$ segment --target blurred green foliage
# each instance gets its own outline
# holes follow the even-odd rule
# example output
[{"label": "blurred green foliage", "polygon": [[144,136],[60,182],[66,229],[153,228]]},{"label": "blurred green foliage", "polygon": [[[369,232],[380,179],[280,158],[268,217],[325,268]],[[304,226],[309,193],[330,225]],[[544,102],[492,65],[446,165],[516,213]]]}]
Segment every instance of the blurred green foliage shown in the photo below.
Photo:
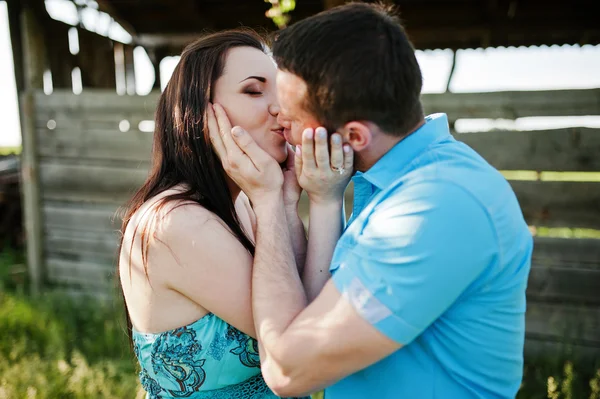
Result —
[{"label": "blurred green foliage", "polygon": [[[74,300],[58,292],[45,294],[35,299],[27,295],[26,281],[23,277],[23,256],[13,251],[0,252],[0,399],[34,398],[38,399],[145,398],[137,377],[137,365],[126,336],[124,314],[120,302],[103,303],[84,297]],[[528,360],[525,367],[522,387],[517,399],[600,399],[600,358],[595,364],[577,362],[557,354],[544,359]],[[322,398],[318,393],[314,398]]]}]

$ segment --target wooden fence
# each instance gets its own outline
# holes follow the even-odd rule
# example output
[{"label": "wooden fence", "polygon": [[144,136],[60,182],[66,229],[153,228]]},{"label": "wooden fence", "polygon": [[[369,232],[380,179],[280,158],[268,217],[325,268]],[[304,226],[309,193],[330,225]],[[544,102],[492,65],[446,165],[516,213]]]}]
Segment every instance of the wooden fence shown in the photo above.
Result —
[{"label": "wooden fence", "polygon": [[[113,288],[119,224],[115,212],[145,178],[150,157],[152,132],[139,130],[146,124],[152,125],[153,113],[158,93],[147,96],[119,96],[110,91],[87,90],[79,96],[56,90],[50,97],[38,92],[33,96],[31,105],[35,122],[24,125],[25,134],[35,138],[34,152],[28,162],[39,172],[39,181],[32,179],[26,184],[36,185],[39,193],[40,220],[26,221],[32,232],[37,222],[42,231],[41,264],[30,268],[39,281],[54,288],[101,296],[107,296]],[[527,350],[531,353],[585,349],[577,352],[594,356],[600,354],[600,240],[592,238],[557,238],[536,236],[528,293],[527,330]],[[455,135],[480,153],[493,165],[501,170],[600,172],[600,129],[570,128],[545,131],[499,131]],[[545,92],[515,92],[423,95],[427,113],[446,112],[452,122],[459,118],[514,118],[535,116],[600,115],[600,89]],[[510,180],[530,226],[600,229],[600,181],[551,181],[543,178],[530,181]],[[28,206],[36,203],[35,196]]]}]

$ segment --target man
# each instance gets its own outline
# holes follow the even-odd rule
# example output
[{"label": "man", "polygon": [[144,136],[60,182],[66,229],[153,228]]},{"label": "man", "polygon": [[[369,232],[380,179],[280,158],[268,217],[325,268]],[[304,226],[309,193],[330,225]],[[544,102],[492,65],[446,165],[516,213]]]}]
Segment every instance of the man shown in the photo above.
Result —
[{"label": "man", "polygon": [[314,140],[317,146],[327,142],[320,134],[300,136],[304,128],[320,126],[339,133],[354,150],[355,162],[353,214],[334,251],[328,274],[321,279],[318,296],[303,290],[290,247],[282,202],[281,179],[242,129],[233,129],[234,139],[249,158],[239,159],[228,170],[237,173],[252,201],[257,219],[257,238],[253,274],[253,309],[265,380],[279,396],[296,396],[325,388],[325,399],[372,398],[514,398],[522,377],[526,283],[531,263],[532,239],[513,192],[504,178],[475,152],[451,136],[445,114],[424,117],[420,100],[422,79],[413,49],[397,19],[378,6],[354,3],[307,18],[281,32],[273,49],[279,70],[277,82],[281,111],[279,118],[291,143],[306,146]]}]

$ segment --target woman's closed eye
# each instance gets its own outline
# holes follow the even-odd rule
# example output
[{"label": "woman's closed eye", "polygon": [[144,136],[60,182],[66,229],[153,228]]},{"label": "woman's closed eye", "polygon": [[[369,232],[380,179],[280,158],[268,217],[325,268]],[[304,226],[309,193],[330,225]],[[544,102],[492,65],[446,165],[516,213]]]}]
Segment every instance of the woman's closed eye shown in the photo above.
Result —
[{"label": "woman's closed eye", "polygon": [[263,94],[263,92],[257,87],[249,87],[245,89],[244,88],[244,93],[253,96],[258,96]]}]

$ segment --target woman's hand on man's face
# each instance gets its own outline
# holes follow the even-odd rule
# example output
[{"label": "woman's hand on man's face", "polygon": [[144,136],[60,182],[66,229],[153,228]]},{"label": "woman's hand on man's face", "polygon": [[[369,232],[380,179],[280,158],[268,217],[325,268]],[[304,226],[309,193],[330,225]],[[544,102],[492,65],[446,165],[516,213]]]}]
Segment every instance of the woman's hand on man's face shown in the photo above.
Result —
[{"label": "woman's hand on man's face", "polygon": [[280,165],[272,157],[262,150],[245,130],[238,126],[232,128],[228,117],[223,107],[217,104],[212,105],[207,106],[207,119],[210,139],[214,149],[220,158],[224,169],[231,178],[249,198],[254,203],[260,203],[265,197],[282,195],[283,175]]},{"label": "woman's hand on man's face", "polygon": [[338,133],[332,134],[329,140],[327,132],[324,127],[314,129],[304,129],[301,146],[296,147],[295,168],[299,184],[307,193],[312,203],[323,203],[343,200],[343,194],[353,172],[353,151],[349,144],[342,144],[342,136]]}]

